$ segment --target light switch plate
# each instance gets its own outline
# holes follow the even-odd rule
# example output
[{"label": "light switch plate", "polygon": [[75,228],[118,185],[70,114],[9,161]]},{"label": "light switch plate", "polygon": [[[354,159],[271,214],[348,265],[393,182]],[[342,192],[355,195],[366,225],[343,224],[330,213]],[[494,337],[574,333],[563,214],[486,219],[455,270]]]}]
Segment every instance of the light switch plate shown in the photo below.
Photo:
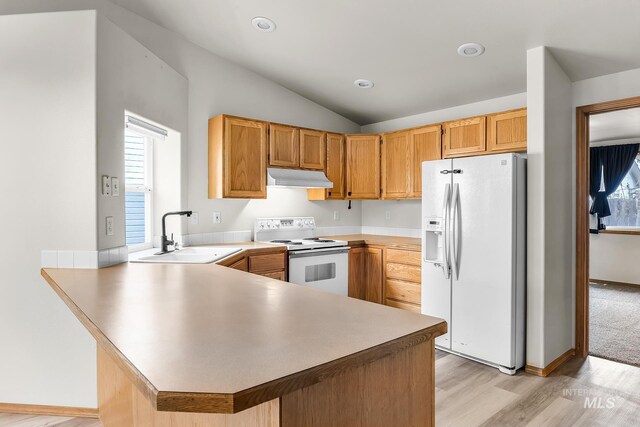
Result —
[{"label": "light switch plate", "polygon": [[334,221],[338,221],[339,219],[339,210],[338,212],[337,210],[333,212],[333,219]]},{"label": "light switch plate", "polygon": [[214,211],[213,214],[213,220],[214,224],[220,224],[221,222],[221,212],[217,211]]},{"label": "light switch plate", "polygon": [[111,183],[108,175],[103,175],[102,178],[102,195],[106,196],[110,196],[111,194]]},{"label": "light switch plate", "polygon": [[386,220],[390,220],[391,218],[391,212],[389,211],[385,211],[385,218]]},{"label": "light switch plate", "polygon": [[197,225],[199,222],[199,217],[198,212],[193,212],[191,216],[189,218],[189,223],[193,225]]},{"label": "light switch plate", "polygon": [[119,179],[116,177],[112,177],[111,180],[111,191],[113,196],[119,196]]},{"label": "light switch plate", "polygon": [[111,236],[115,235],[114,234],[114,220],[112,216],[108,216],[107,218],[106,216],[106,235]]}]

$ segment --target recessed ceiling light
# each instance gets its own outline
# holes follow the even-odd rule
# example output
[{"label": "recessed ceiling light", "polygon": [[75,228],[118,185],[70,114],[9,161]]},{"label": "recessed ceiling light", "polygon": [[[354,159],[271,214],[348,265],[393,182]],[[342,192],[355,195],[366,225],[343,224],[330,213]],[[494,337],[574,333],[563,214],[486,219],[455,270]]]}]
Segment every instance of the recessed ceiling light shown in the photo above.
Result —
[{"label": "recessed ceiling light", "polygon": [[373,87],[374,87],[374,83],[372,81],[364,79],[358,79],[354,81],[354,85],[359,88],[364,89],[369,89]]},{"label": "recessed ceiling light", "polygon": [[251,20],[253,26],[257,29],[264,32],[271,32],[275,31],[276,27],[276,26],[275,22],[265,17],[256,17]]},{"label": "recessed ceiling light", "polygon": [[478,43],[467,43],[460,46],[457,50],[458,54],[464,57],[474,57],[482,55],[485,51],[485,47]]}]

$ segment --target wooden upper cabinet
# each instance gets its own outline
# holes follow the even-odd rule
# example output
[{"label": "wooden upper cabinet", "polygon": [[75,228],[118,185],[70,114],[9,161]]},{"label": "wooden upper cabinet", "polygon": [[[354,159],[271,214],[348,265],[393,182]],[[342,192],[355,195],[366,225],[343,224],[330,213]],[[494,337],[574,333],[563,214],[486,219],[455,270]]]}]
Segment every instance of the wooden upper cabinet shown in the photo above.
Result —
[{"label": "wooden upper cabinet", "polygon": [[459,157],[486,151],[486,117],[482,116],[450,122],[444,124],[443,158]]},{"label": "wooden upper cabinet", "polygon": [[266,198],[267,133],[268,124],[264,122],[221,115],[209,120],[209,198]]},{"label": "wooden upper cabinet", "polygon": [[527,109],[495,114],[488,116],[487,137],[488,150],[492,152],[503,152],[524,151],[527,147]]},{"label": "wooden upper cabinet", "polygon": [[347,135],[346,140],[346,159],[347,163],[346,170],[347,198],[352,199],[379,199],[380,195],[380,135]]},{"label": "wooden upper cabinet", "polygon": [[326,171],[327,177],[334,185],[332,189],[326,189],[327,199],[344,199],[346,195],[345,186],[345,139],[344,135],[327,133],[326,138]]},{"label": "wooden upper cabinet", "polygon": [[270,124],[269,139],[269,165],[277,167],[299,168],[300,156],[299,130],[293,127],[275,124]]},{"label": "wooden upper cabinet", "polygon": [[430,160],[437,160],[442,158],[442,127],[439,125],[427,126],[411,130],[409,139],[410,157],[411,161],[410,166],[410,189],[409,198],[421,198],[422,194],[422,162]]},{"label": "wooden upper cabinet", "polygon": [[299,166],[304,169],[325,170],[326,156],[325,132],[303,129],[299,129],[300,147],[300,159]]},{"label": "wooden upper cabinet", "polygon": [[381,154],[381,175],[382,199],[402,199],[407,197],[410,190],[411,158],[409,141],[411,136],[409,131],[403,131],[383,135],[382,139]]}]

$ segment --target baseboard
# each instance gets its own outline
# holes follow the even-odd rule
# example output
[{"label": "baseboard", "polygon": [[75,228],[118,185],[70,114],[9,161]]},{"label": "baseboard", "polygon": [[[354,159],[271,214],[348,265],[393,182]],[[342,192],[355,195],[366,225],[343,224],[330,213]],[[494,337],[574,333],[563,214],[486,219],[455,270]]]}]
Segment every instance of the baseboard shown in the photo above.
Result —
[{"label": "baseboard", "polygon": [[0,413],[26,414],[33,415],[62,416],[67,417],[90,418],[98,418],[98,408],[71,407],[43,405],[20,404],[0,403]]},{"label": "baseboard", "polygon": [[526,365],[525,372],[534,375],[544,377],[548,376],[552,372],[569,359],[575,355],[575,349],[571,349],[561,355],[544,368],[541,368],[530,365]]},{"label": "baseboard", "polygon": [[640,284],[628,283],[624,282],[620,282],[608,280],[594,279],[589,279],[589,283],[590,282],[598,284],[602,284],[607,285],[605,284],[617,285],[626,286],[639,287],[640,285]]}]

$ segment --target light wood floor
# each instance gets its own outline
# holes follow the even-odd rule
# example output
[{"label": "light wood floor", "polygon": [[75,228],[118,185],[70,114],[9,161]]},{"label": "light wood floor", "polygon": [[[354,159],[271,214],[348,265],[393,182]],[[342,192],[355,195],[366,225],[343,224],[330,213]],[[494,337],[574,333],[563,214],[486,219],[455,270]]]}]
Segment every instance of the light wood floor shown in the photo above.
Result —
[{"label": "light wood floor", "polygon": [[[546,378],[538,377],[521,372],[514,376],[508,376],[495,369],[443,352],[437,352],[436,367],[436,426],[609,426],[640,426],[640,368],[593,357],[585,359],[574,358]],[[599,407],[588,408],[588,402]]]},{"label": "light wood floor", "polygon": [[[574,358],[547,378],[541,378],[521,372],[514,376],[507,376],[494,369],[447,353],[436,351],[436,426],[443,426],[557,426],[561,427],[576,426],[640,426],[640,368],[621,364],[593,357],[585,359]],[[0,414],[0,427],[38,427],[42,426],[69,427],[101,427],[99,420],[89,419],[50,417],[40,417],[24,415]],[[586,397],[598,407],[588,408]]]}]

